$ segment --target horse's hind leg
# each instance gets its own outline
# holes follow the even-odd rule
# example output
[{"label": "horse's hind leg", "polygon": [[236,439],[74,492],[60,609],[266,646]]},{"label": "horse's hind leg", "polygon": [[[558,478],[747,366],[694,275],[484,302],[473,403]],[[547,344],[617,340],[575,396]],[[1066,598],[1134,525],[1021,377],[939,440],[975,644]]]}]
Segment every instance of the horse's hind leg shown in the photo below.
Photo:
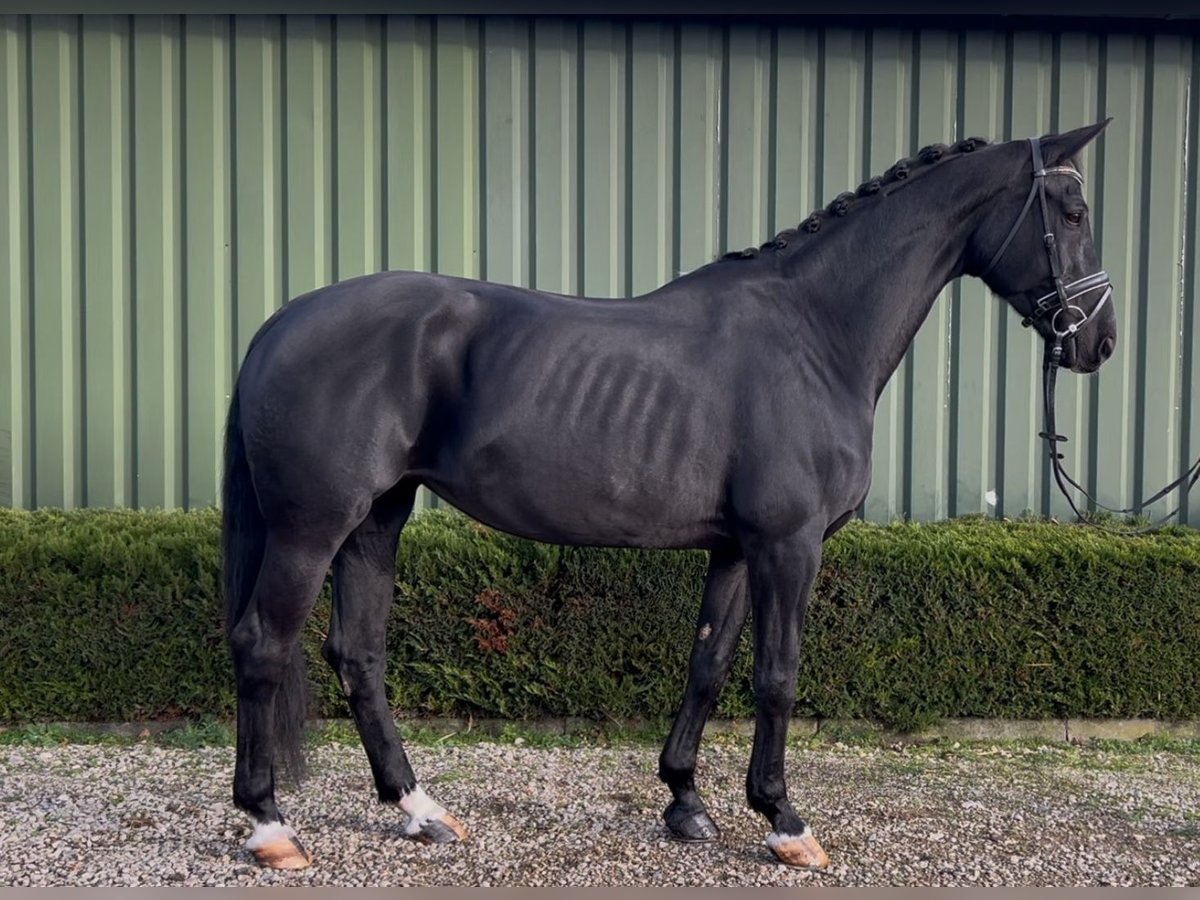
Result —
[{"label": "horse's hind leg", "polygon": [[659,775],[672,791],[673,800],[663,814],[672,836],[685,841],[707,841],[717,838],[718,829],[709,816],[695,787],[694,775],[699,744],[706,721],[728,674],[749,608],[745,562],[735,548],[722,548],[712,552],[691,658],[684,698],[660,758]]},{"label": "horse's hind leg", "polygon": [[416,485],[403,483],[376,501],[368,517],[348,537],[334,560],[334,606],[329,636],[321,651],[342,683],[371,767],[380,801],[399,804],[409,817],[405,834],[428,843],[443,843],[466,839],[466,829],[419,787],[396,728],[385,693],[386,625],[394,590],[396,555],[400,533],[412,509]]},{"label": "horse's hind leg", "polygon": [[278,748],[298,779],[300,773],[299,730],[302,725],[306,699],[304,666],[298,643],[301,629],[316,600],[335,544],[300,540],[269,532],[266,538],[262,563],[248,604],[231,630],[230,639],[238,692],[237,746],[234,785],[234,804],[254,818],[255,829],[247,845],[261,864],[276,868],[303,868],[311,859],[284,821],[275,801],[275,761]]}]

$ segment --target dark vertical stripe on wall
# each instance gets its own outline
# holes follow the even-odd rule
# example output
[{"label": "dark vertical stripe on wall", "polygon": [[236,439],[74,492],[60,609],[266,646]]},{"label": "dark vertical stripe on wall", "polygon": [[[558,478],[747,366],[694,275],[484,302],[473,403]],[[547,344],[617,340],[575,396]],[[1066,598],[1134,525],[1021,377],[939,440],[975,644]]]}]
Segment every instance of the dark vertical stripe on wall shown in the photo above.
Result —
[{"label": "dark vertical stripe on wall", "polygon": [[[867,29],[864,38],[864,58],[862,119],[860,125],[863,137],[861,149],[860,168],[867,178],[872,177],[871,168],[872,122],[874,106],[874,57],[875,29]],[[865,496],[855,511],[856,518],[865,519],[867,502]],[[851,189],[852,185],[847,185],[845,189]],[[890,452],[890,448],[883,451]]]},{"label": "dark vertical stripe on wall", "polygon": [[[901,505],[906,514],[910,514],[913,507],[913,477],[914,417],[914,378],[913,345],[909,345],[899,366],[904,371],[901,418],[902,437],[901,444],[904,459],[910,462],[902,468],[901,485]],[[912,34],[909,94],[910,98],[909,119],[909,154],[914,153],[919,139],[920,53],[920,31],[914,30]]]},{"label": "dark vertical stripe on wall", "polygon": [[[683,59],[681,26],[677,23],[673,28],[674,57],[673,78],[673,124],[672,133],[673,149],[672,154],[674,162],[672,177],[673,199],[676,211],[680,206],[682,195],[682,167],[680,163],[682,156],[683,111],[682,106],[682,75]],[[672,249],[671,274],[677,278],[682,266],[682,234],[678,214],[672,216],[675,225],[672,237]]]},{"label": "dark vertical stripe on wall", "polygon": [[[429,155],[430,161],[430,262],[433,272],[441,272],[439,229],[439,175],[440,163],[438,151],[439,119],[436,109],[439,93],[438,89],[439,83],[438,73],[439,39],[438,19],[434,18],[431,22],[430,31],[430,94],[431,102]],[[337,134],[336,121],[337,106],[335,101],[334,108],[334,133]]]},{"label": "dark vertical stripe on wall", "polygon": [[136,246],[137,224],[137,180],[136,176],[137,154],[136,128],[137,118],[136,93],[136,43],[135,38],[136,16],[129,16],[128,37],[128,65],[127,102],[129,110],[128,123],[129,208],[128,244],[129,260],[129,306],[130,312],[128,342],[131,393],[130,418],[130,506],[141,507],[141,494],[139,485],[140,431],[138,424],[141,406],[137,389],[140,376],[137,345],[138,323],[138,263]]},{"label": "dark vertical stripe on wall", "polygon": [[[1200,301],[1197,292],[1200,282],[1197,261],[1197,231],[1200,227],[1197,196],[1200,191],[1200,96],[1200,44],[1193,40],[1185,136],[1187,144],[1187,170],[1184,239],[1184,257],[1183,364],[1181,390],[1185,391],[1196,384],[1196,357],[1200,350],[1197,346],[1197,306]],[[1200,442],[1195,437],[1197,404],[1194,397],[1181,403],[1180,460],[1182,468],[1193,462],[1200,453]],[[1196,524],[1196,511],[1200,506],[1200,500],[1191,494],[1182,506],[1181,519],[1188,524]]]},{"label": "dark vertical stripe on wall", "polygon": [[634,241],[633,218],[634,214],[634,66],[633,24],[625,24],[625,88],[623,102],[625,145],[625,175],[623,188],[625,216],[623,269],[621,282],[623,297],[631,297],[634,293],[633,279]]},{"label": "dark vertical stripe on wall", "polygon": [[125,464],[126,489],[126,502],[132,506],[138,505],[137,494],[136,463],[139,448],[136,424],[138,412],[136,350],[136,306],[134,302],[136,281],[135,258],[135,207],[133,201],[134,170],[133,125],[134,65],[133,17],[124,17],[126,92],[125,101],[128,111],[125,141],[126,187],[123,199],[127,213],[125,249],[128,267],[126,287],[125,350],[128,373],[124,381],[127,397],[124,426],[127,438],[127,456]]},{"label": "dark vertical stripe on wall", "polygon": [[228,151],[232,203],[230,207],[230,324],[229,333],[230,345],[229,354],[231,359],[230,374],[231,393],[241,364],[240,349],[243,345],[243,336],[240,332],[239,321],[240,294],[239,289],[239,234],[237,204],[240,193],[237,145],[238,137],[238,122],[236,46],[236,16],[230,15],[228,23],[228,60],[229,104]]},{"label": "dark vertical stripe on wall", "polygon": [[1057,131],[1063,127],[1060,117],[1060,101],[1061,77],[1061,35],[1054,34],[1051,41],[1051,86],[1050,119],[1053,129]]},{"label": "dark vertical stripe on wall", "polygon": [[[288,16],[282,16],[280,20],[280,60],[279,64],[280,80],[280,154],[280,200],[282,224],[280,244],[281,250],[281,287],[284,303],[292,297],[292,287],[290,283],[290,268],[291,258],[287,224],[289,220],[290,196],[288,172],[290,165],[287,135],[289,127],[288,113],[289,95],[287,72],[288,68]],[[384,259],[386,260],[387,245],[385,240]],[[385,182],[383,197],[387,196]],[[384,228],[388,217],[384,215]],[[383,111],[386,116],[386,103]],[[235,359],[234,366],[239,364]],[[386,53],[384,62],[386,66]]]},{"label": "dark vertical stripe on wall", "polygon": [[[994,443],[994,453],[996,460],[996,487],[997,495],[996,514],[1003,517],[1009,513],[1006,497],[1007,470],[1005,464],[1005,444],[1007,436],[1006,419],[1002,411],[1006,408],[1007,345],[1008,341],[1007,316],[1002,317],[996,332],[998,343],[997,354],[996,409],[1002,412],[997,416],[997,425]],[[1012,130],[1012,106],[1011,101],[1013,86],[1013,37],[1010,31],[1005,37],[1005,58],[1001,104],[1003,128],[1002,139],[1008,140]]]},{"label": "dark vertical stripe on wall", "polygon": [[[866,30],[864,41],[864,59],[862,119],[860,125],[863,137],[861,151],[860,167],[868,179],[872,176],[871,167],[872,124],[874,101],[874,90],[873,86],[875,29]],[[845,189],[853,189],[853,185],[847,185]]]},{"label": "dark vertical stripe on wall", "polygon": [[[377,47],[379,59],[379,130],[380,152],[377,176],[379,181],[378,193],[381,204],[385,204],[389,195],[389,147],[387,121],[387,111],[389,107],[388,86],[388,47],[387,34],[388,20],[387,16],[380,16]],[[389,217],[387,208],[382,208],[379,218],[379,236],[378,240],[380,269],[389,270]],[[480,203],[479,217],[483,216],[482,203]],[[482,271],[482,250],[480,250]],[[481,99],[480,110],[484,106]],[[484,133],[481,126],[481,138]],[[482,60],[479,69],[482,71]],[[481,148],[484,142],[480,139]]]},{"label": "dark vertical stripe on wall", "polygon": [[78,503],[86,507],[89,502],[88,469],[88,409],[86,388],[88,367],[87,347],[88,323],[86,309],[88,295],[87,270],[87,244],[86,225],[87,217],[85,168],[83,147],[85,134],[84,89],[85,78],[84,55],[84,16],[76,17],[77,44],[75,48],[77,69],[75,83],[76,103],[76,155],[75,164],[78,182],[78,219],[76,225],[78,248],[78,285],[77,296],[79,328],[77,345],[79,356],[76,371],[76,391],[78,398]]},{"label": "dark vertical stripe on wall", "polygon": [[[1091,379],[1089,383],[1089,416],[1087,434],[1087,470],[1081,482],[1092,496],[1096,496],[1098,491],[1099,449],[1101,437],[1101,395],[1099,379]],[[1099,140],[1094,154],[1095,171],[1092,175],[1096,188],[1089,216],[1093,231],[1093,240],[1100,260],[1104,259],[1105,242],[1104,227],[1104,192],[1101,188],[1105,182],[1106,145],[1104,140]],[[1107,35],[1101,34],[1099,38],[1097,82],[1097,117],[1100,122],[1108,116],[1108,50]],[[1094,511],[1096,507],[1095,502],[1088,500],[1087,508]]]},{"label": "dark vertical stripe on wall", "polygon": [[35,201],[33,187],[34,133],[33,128],[33,41],[34,25],[32,16],[27,19],[25,62],[26,119],[29,129],[26,142],[26,154],[27,210],[26,225],[28,238],[27,245],[28,256],[26,260],[28,293],[27,325],[28,373],[27,401],[29,412],[28,433],[30,449],[28,457],[30,472],[29,478],[31,505],[39,505],[38,488],[38,448],[36,444],[37,422],[36,384],[37,380],[35,325],[37,305],[34,229]]},{"label": "dark vertical stripe on wall", "polygon": [[[331,220],[330,251],[331,267],[331,281],[340,281],[340,232],[339,228],[340,190],[339,165],[339,140],[338,71],[339,61],[338,38],[338,19],[335,15],[330,17],[330,91],[331,105],[330,114],[331,130],[330,153],[331,190],[329,213]],[[431,261],[436,271],[436,204],[435,207],[433,227],[434,250]],[[436,167],[431,173],[433,195],[436,200]],[[436,85],[436,55],[434,55],[432,79]],[[436,118],[431,129],[431,134],[436,134]],[[433,48],[432,54],[436,54],[436,41],[431,41]],[[436,154],[433,159],[436,166]]]},{"label": "dark vertical stripe on wall", "polygon": [[535,110],[536,106],[537,67],[536,62],[537,48],[535,20],[531,19],[528,22],[528,40],[529,54],[527,64],[527,114],[526,119],[528,152],[530,157],[527,200],[528,208],[528,286],[532,287],[536,286],[538,257],[537,248],[537,173],[538,169]]},{"label": "dark vertical stripe on wall", "polygon": [[817,185],[814,194],[814,207],[823,203],[823,198],[829,187],[823,183],[823,175],[825,164],[826,81],[826,57],[825,34],[823,29],[818,36],[817,82],[816,119],[818,131],[815,137],[815,171],[817,175]]},{"label": "dark vertical stripe on wall", "polygon": [[[478,145],[478,167],[479,191],[476,200],[476,213],[479,230],[478,255],[479,278],[489,278],[488,203],[488,193],[489,183],[487,174],[488,162],[487,95],[488,41],[488,20],[484,19],[479,24],[477,78],[476,89],[478,101],[477,117]],[[387,106],[385,101],[382,108],[386,116]],[[387,154],[385,145],[385,179]],[[385,211],[384,220],[388,218]],[[388,196],[386,189],[383,195]]]},{"label": "dark vertical stripe on wall", "polygon": [[583,41],[583,31],[585,23],[581,21],[575,25],[575,193],[576,200],[575,213],[575,249],[576,255],[575,282],[571,287],[571,291],[581,295],[587,292],[584,288],[588,267],[587,229],[583,227],[588,217],[588,192],[583,188],[586,183],[586,169],[584,165],[587,155],[584,127],[588,115],[587,92],[587,56],[584,52]]},{"label": "dark vertical stripe on wall", "polygon": [[[961,310],[963,301],[960,281],[955,280],[951,286],[949,299],[955,314],[950,318],[949,353],[948,357],[949,373],[948,405],[949,427],[947,437],[947,489],[946,506],[947,514],[952,517],[960,514],[958,490],[960,447],[960,430],[959,415],[961,407],[961,386],[962,320]],[[955,132],[947,137],[949,143],[969,137],[965,132],[966,102],[966,35],[960,32],[955,43]]]},{"label": "dark vertical stripe on wall", "polygon": [[[779,64],[778,29],[771,29],[769,43],[767,131],[766,211],[769,235],[775,235],[784,225],[778,220],[777,199],[778,167],[779,163],[777,157],[778,123],[779,116],[778,111],[779,98],[778,81]],[[764,235],[762,239],[766,240],[768,235]]]},{"label": "dark vertical stripe on wall", "polygon": [[187,182],[188,148],[186,88],[187,84],[187,42],[186,19],[180,15],[178,25],[179,39],[177,107],[181,113],[179,118],[180,146],[177,176],[179,205],[177,220],[180,231],[180,248],[177,279],[180,299],[179,326],[181,338],[178,342],[180,373],[178,385],[179,421],[178,425],[181,435],[178,468],[180,484],[180,502],[186,508],[190,506],[190,475],[189,468],[190,426],[188,382],[189,376],[189,361],[187,329],[189,307],[188,270],[188,199]]},{"label": "dark vertical stripe on wall", "polygon": [[1139,500],[1146,495],[1144,474],[1146,450],[1145,420],[1147,399],[1145,371],[1148,364],[1148,284],[1149,280],[1148,253],[1151,227],[1150,184],[1153,158],[1152,149],[1154,70],[1153,65],[1153,40],[1147,40],[1145,46],[1142,139],[1142,192],[1140,208],[1141,221],[1138,229],[1140,233],[1140,255],[1137,276],[1138,296],[1144,299],[1137,306],[1137,356],[1134,421],[1137,438],[1133,450],[1133,496]]},{"label": "dark vertical stripe on wall", "polygon": [[728,222],[728,214],[730,203],[728,188],[730,177],[729,130],[730,126],[730,30],[727,26],[722,29],[721,42],[721,74],[720,79],[718,121],[720,121],[718,147],[718,170],[720,174],[719,207],[717,212],[719,249],[720,254],[731,249]]},{"label": "dark vertical stripe on wall", "polygon": [[587,247],[585,230],[587,193],[585,175],[585,135],[586,85],[584,61],[585,57],[584,34],[584,23],[578,20],[576,27],[574,53],[574,62],[576,70],[575,122],[573,123],[576,141],[576,170],[575,175],[576,205],[575,235],[576,245],[576,261],[575,284],[571,287],[575,294],[585,295],[585,282]]}]

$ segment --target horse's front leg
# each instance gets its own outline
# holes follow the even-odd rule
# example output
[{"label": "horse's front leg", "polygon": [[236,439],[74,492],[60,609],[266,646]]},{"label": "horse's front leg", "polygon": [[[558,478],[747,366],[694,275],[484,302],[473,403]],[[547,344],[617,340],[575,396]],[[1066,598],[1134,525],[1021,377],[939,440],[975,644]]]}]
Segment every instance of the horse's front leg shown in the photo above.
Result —
[{"label": "horse's front leg", "polygon": [[749,541],[746,551],[754,625],[754,687],[756,699],[756,726],[747,782],[747,796],[751,807],[768,818],[773,828],[766,842],[780,862],[806,868],[825,868],[829,859],[806,823],[789,804],[785,782],[784,759],[787,730],[794,704],[801,639],[810,593],[819,568],[821,556],[821,534],[797,534],[784,539]]},{"label": "horse's front leg", "polygon": [[695,786],[694,777],[698,748],[704,726],[730,669],[749,608],[744,558],[735,546],[717,548],[712,552],[690,660],[688,677],[683,700],[660,758],[659,776],[671,790],[673,799],[663,816],[672,836],[682,841],[710,841],[718,837],[718,828],[709,816]]}]

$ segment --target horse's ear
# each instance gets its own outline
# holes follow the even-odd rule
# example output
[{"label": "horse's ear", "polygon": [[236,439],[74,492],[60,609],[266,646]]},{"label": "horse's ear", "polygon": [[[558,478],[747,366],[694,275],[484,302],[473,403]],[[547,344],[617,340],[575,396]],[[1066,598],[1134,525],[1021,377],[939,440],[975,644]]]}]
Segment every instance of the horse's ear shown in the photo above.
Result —
[{"label": "horse's ear", "polygon": [[1103,121],[1089,126],[1085,126],[1065,133],[1047,136],[1042,139],[1042,148],[1045,164],[1051,166],[1060,165],[1074,158],[1105,129],[1113,119],[1109,117]]}]

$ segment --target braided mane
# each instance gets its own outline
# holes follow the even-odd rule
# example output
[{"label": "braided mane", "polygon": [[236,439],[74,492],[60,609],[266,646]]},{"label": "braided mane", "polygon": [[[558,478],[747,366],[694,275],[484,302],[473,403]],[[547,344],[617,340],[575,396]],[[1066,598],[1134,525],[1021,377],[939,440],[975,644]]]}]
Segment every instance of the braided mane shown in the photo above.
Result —
[{"label": "braided mane", "polygon": [[843,192],[835,197],[826,207],[817,209],[795,227],[785,229],[759,247],[751,247],[738,251],[731,251],[724,254],[720,259],[749,259],[757,257],[761,251],[770,249],[781,250],[804,235],[811,235],[818,232],[826,218],[845,216],[857,205],[857,201],[878,194],[884,186],[906,180],[915,168],[931,165],[946,158],[972,152],[988,143],[984,138],[969,137],[950,145],[934,144],[922,148],[915,157],[901,159],[891,166],[883,175],[874,177],[863,183],[854,191]]}]

